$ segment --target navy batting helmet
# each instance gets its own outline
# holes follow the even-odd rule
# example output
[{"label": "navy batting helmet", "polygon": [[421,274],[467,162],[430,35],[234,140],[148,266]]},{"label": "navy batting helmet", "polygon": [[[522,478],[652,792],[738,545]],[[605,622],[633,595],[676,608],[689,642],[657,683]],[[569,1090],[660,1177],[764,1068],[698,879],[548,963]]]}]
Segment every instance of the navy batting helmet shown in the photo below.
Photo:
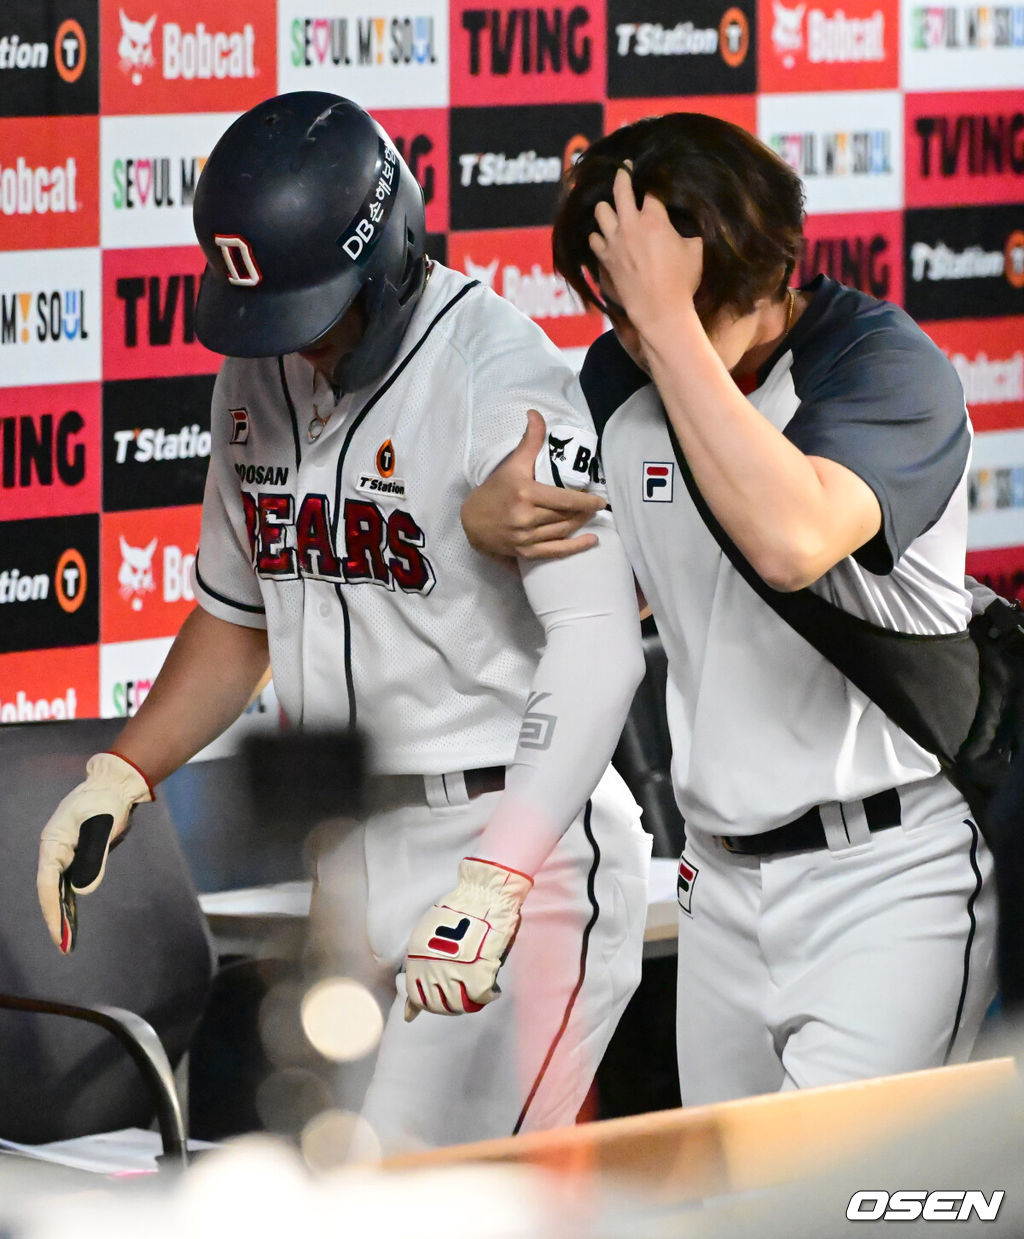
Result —
[{"label": "navy batting helmet", "polygon": [[334,383],[351,390],[379,378],[394,356],[424,284],[425,219],[422,191],[384,130],[358,104],[329,93],[305,91],[269,98],[238,118],[217,142],[198,181],[193,208],[194,228],[207,260],[198,297],[195,328],[202,343],[218,353],[243,357],[277,356],[305,348],[334,326],[361,292],[366,328],[358,348],[340,361]]}]

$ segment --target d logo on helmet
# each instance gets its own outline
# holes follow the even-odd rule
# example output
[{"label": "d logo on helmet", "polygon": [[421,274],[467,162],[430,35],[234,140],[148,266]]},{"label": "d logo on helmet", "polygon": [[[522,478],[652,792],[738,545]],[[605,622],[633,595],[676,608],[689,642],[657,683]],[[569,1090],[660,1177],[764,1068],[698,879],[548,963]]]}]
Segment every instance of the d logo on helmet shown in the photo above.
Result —
[{"label": "d logo on helmet", "polygon": [[[237,235],[215,234],[213,239],[221,251],[227,271],[228,282],[234,285],[251,287],[260,284],[263,278],[249,244],[245,239]],[[239,257],[245,270],[245,275],[239,269]]]}]

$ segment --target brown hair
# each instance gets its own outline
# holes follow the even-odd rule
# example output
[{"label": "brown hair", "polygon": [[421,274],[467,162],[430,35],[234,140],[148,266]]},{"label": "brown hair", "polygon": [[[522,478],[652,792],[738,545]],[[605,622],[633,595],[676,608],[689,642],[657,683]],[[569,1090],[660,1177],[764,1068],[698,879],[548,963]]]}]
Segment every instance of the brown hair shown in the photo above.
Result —
[{"label": "brown hair", "polygon": [[630,160],[637,206],[650,193],[666,206],[670,220],[681,235],[704,238],[703,274],[694,302],[705,325],[726,305],[745,315],[764,295],[782,296],[802,251],[804,204],[802,183],[796,173],[765,144],[737,125],[703,113],[680,112],[641,120],[617,130],[593,143],[570,169],[554,225],[553,248],[555,268],[585,301],[604,309],[597,290],[597,263],[587,238],[595,229],[594,208],[599,201],[612,201],[612,185],[617,169]]}]

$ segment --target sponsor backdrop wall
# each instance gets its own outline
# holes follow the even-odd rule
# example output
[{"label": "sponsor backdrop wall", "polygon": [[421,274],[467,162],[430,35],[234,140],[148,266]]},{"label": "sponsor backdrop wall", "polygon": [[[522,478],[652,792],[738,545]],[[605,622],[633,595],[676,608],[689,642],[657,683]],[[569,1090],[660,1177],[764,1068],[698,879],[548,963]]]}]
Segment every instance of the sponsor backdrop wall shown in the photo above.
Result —
[{"label": "sponsor backdrop wall", "polygon": [[[193,310],[201,264],[189,212],[206,154],[234,115],[275,92],[313,87],[351,96],[380,116],[424,188],[433,255],[480,278],[537,320],[575,360],[603,326],[552,275],[547,232],[563,168],[595,136],[642,115],[678,108],[714,112],[746,126],[775,148],[805,179],[809,214],[804,278],[819,270],[906,307],[951,358],[962,378],[978,434],[971,486],[971,568],[1008,595],[1024,595],[1024,3],[980,5],[960,0],[447,0],[251,0],[240,6],[205,0],[5,0],[0,13],[0,721],[131,714],[143,700],[193,599],[190,580],[210,438],[207,408],[217,362],[195,339]],[[275,717],[272,691],[254,709]]]}]

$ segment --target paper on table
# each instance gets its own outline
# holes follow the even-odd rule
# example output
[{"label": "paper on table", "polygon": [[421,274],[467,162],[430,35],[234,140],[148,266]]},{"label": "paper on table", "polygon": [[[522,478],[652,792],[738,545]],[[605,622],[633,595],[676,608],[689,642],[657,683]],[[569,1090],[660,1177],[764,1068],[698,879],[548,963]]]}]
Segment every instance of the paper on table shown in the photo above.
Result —
[{"label": "paper on table", "polygon": [[[70,1168],[108,1175],[158,1171],[156,1159],[164,1150],[159,1132],[135,1128],[127,1128],[122,1130],[85,1136],[73,1139],[43,1144],[24,1144],[0,1138],[0,1152],[8,1152]],[[215,1147],[207,1142],[189,1140],[189,1150]]]},{"label": "paper on table", "polygon": [[305,917],[309,915],[312,885],[310,881],[300,880],[244,889],[206,893],[199,896],[200,907],[208,915],[219,915]]}]

